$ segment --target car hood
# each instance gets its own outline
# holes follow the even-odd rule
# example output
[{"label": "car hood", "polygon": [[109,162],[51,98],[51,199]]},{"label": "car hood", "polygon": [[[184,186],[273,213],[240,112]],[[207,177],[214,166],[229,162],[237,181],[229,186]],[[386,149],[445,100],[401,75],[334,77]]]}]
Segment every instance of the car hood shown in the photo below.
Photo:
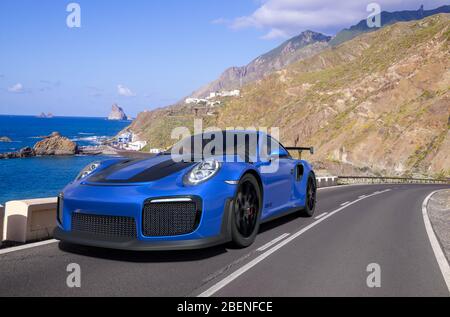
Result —
[{"label": "car hood", "polygon": [[88,183],[116,184],[131,183],[140,183],[153,182],[173,174],[186,170],[197,163],[191,162],[177,162],[173,160],[171,156],[160,155],[152,158],[136,160],[125,160],[97,172],[87,179]]}]

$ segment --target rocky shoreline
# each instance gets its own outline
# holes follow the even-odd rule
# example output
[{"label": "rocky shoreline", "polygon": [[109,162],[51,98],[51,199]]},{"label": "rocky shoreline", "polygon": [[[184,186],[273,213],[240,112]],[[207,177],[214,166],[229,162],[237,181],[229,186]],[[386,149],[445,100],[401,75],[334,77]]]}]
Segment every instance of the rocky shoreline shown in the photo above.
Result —
[{"label": "rocky shoreline", "polygon": [[91,156],[104,155],[109,155],[114,156],[119,154],[118,150],[117,150],[110,146],[106,145],[102,145],[98,146],[91,146],[79,147],[78,155],[87,155]]},{"label": "rocky shoreline", "polygon": [[41,136],[42,140],[36,143],[33,148],[31,147],[26,147],[14,152],[0,153],[0,159],[9,159],[26,158],[48,156],[63,156],[86,155],[92,156],[101,155],[119,155],[118,151],[109,145],[91,146],[80,147],[77,143],[72,141],[65,137],[61,136],[59,132],[54,132],[48,136]]}]

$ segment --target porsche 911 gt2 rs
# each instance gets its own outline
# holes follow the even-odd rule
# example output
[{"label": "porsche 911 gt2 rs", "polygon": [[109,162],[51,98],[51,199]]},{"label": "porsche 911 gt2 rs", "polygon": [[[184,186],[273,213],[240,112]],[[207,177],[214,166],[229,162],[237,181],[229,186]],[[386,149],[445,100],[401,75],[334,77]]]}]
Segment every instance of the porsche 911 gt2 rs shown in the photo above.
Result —
[{"label": "porsche 911 gt2 rs", "polygon": [[[248,247],[254,242],[261,223],[292,213],[298,212],[310,217],[314,214],[316,203],[316,178],[312,167],[307,161],[293,158],[288,151],[297,150],[309,150],[313,154],[313,148],[286,148],[269,135],[261,132],[239,131],[222,131],[218,133],[207,133],[184,139],[175,146],[173,150],[152,157],[141,159],[115,158],[93,163],[83,169],[77,178],[65,188],[58,198],[57,227],[54,234],[56,238],[65,242],[98,247],[139,251],[156,250],[198,249],[231,242],[240,247]],[[215,140],[217,145],[213,147],[207,141]],[[199,147],[192,146],[198,139],[201,143]],[[219,150],[217,134],[223,147]],[[249,139],[256,140],[253,147]],[[241,146],[237,140],[244,140]]]}]

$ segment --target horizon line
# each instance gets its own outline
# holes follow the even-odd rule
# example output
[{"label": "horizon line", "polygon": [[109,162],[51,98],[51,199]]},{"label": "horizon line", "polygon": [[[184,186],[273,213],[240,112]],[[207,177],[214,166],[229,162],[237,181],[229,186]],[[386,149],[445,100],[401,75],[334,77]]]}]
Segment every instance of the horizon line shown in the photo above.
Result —
[{"label": "horizon line", "polygon": [[[63,118],[84,118],[103,119],[108,119],[108,116],[86,116],[80,115],[82,116],[64,115],[53,115],[53,117],[47,118],[39,118],[39,115],[21,114],[4,114],[0,113],[0,116],[27,117],[32,117],[40,119],[44,119]],[[133,118],[133,120],[109,120],[112,121],[132,121],[136,118]]]}]

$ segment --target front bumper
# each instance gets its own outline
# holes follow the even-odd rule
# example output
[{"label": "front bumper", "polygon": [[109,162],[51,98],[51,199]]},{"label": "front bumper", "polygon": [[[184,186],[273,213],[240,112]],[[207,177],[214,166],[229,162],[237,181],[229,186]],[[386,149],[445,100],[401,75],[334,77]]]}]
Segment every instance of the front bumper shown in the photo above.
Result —
[{"label": "front bumper", "polygon": [[[120,187],[106,188],[79,187],[73,190],[65,190],[61,213],[62,216],[54,233],[55,238],[64,242],[89,246],[105,248],[138,251],[152,251],[198,249],[205,248],[225,243],[231,240],[230,205],[233,188],[228,188],[220,194],[215,195],[221,199],[211,199],[211,193],[195,193],[202,194],[203,198],[198,194],[202,206],[200,222],[191,233],[181,235],[165,236],[146,236],[143,231],[143,197],[149,197],[147,193],[139,195],[137,187],[118,188]],[[131,217],[136,222],[136,237],[118,237],[73,230],[72,215],[76,213],[95,215]],[[158,196],[151,199],[171,198],[166,195]],[[183,197],[188,196],[186,192]],[[95,194],[91,190],[95,190]]]},{"label": "front bumper", "polygon": [[133,239],[104,238],[99,236],[86,233],[64,231],[59,227],[55,229],[54,234],[55,239],[69,243],[95,247],[111,249],[135,251],[166,251],[202,249],[226,243],[230,241],[229,235],[227,232],[217,237],[194,240],[170,241],[166,241],[150,242]]}]

